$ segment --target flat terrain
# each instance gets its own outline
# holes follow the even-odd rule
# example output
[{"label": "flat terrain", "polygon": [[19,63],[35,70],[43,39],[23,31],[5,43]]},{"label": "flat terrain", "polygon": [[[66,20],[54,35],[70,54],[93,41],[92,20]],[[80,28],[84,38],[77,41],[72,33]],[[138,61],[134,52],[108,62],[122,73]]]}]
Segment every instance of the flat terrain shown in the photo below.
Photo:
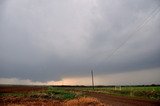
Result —
[{"label": "flat terrain", "polygon": [[66,91],[61,88],[57,88],[44,86],[0,86],[0,106],[105,106],[105,104],[101,103],[98,99],[91,97],[87,97],[81,94],[81,93]]},{"label": "flat terrain", "polygon": [[[40,86],[0,86],[0,106],[160,106],[159,93],[158,93],[154,91],[152,95],[150,93],[146,95],[150,95],[147,97],[152,97],[151,99],[137,98],[130,97],[122,95],[112,95],[105,92],[109,92],[109,90],[113,92],[111,88],[99,88],[96,90],[91,90],[90,88],[84,87],[85,88],[79,87],[58,87]],[[125,93],[122,89],[122,92],[118,90],[118,93]],[[110,89],[108,90],[105,89]]]},{"label": "flat terrain", "polygon": [[96,98],[101,102],[102,102],[107,105],[112,106],[160,106],[160,101],[148,100],[146,100],[131,98],[119,96],[114,96],[106,94],[100,93],[90,92],[86,92],[86,95],[88,95],[92,97]]}]

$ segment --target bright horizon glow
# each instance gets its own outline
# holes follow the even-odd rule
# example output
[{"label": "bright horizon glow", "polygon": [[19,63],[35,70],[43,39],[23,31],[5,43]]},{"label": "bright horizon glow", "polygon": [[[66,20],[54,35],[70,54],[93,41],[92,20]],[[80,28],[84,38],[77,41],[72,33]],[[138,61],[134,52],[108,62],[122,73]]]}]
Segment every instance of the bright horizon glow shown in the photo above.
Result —
[{"label": "bright horizon glow", "polygon": [[[114,74],[104,75],[94,76],[95,78],[94,77],[95,82],[95,86],[98,85],[147,85],[156,84],[160,84],[159,79],[160,72],[160,68],[157,69],[144,71],[144,70],[139,71],[129,72]],[[59,85],[83,85],[90,86],[91,84],[91,76],[87,77],[77,77],[65,78],[59,81],[55,81],[41,82],[36,82],[26,79],[28,80],[22,80],[15,78],[0,78],[0,84],[9,84],[26,85]]]}]

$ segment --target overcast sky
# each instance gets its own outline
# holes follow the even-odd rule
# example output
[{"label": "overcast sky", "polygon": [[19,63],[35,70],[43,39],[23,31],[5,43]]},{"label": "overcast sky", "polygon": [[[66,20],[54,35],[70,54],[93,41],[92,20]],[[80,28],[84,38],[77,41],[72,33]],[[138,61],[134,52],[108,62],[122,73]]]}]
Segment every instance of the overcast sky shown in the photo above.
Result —
[{"label": "overcast sky", "polygon": [[[0,0],[0,83],[24,84],[24,82],[28,84],[56,84],[61,83],[70,84],[90,84],[90,71],[92,68],[97,79],[96,84],[149,84],[153,83],[160,84],[160,16],[160,0]],[[84,83],[83,79],[86,79]]]}]

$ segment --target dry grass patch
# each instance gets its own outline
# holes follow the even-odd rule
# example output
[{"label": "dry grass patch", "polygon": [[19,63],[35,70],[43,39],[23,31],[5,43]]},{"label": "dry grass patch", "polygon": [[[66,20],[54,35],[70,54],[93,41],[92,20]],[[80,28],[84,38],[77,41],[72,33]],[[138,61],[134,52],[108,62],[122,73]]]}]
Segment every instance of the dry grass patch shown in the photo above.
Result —
[{"label": "dry grass patch", "polygon": [[98,100],[96,98],[90,97],[83,97],[70,100],[63,100],[65,101],[61,100],[47,99],[40,99],[24,98],[21,97],[17,98],[12,98],[12,99],[8,97],[4,98],[6,99],[6,101],[2,103],[0,103],[0,106],[106,106],[106,105],[102,103]]},{"label": "dry grass patch", "polygon": [[70,100],[65,102],[64,105],[67,106],[105,106],[105,105],[95,98],[91,97],[81,97],[81,98]]}]

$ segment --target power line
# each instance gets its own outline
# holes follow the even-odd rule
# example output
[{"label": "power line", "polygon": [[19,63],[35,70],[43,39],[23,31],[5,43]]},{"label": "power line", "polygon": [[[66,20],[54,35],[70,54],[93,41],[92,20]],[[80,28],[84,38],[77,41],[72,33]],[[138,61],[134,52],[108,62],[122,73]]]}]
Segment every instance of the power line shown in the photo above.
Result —
[{"label": "power line", "polygon": [[[131,39],[133,35],[142,29],[145,25],[146,24],[156,15],[157,15],[160,10],[159,8],[159,4],[151,13],[148,17],[146,17],[142,23],[138,26],[137,25],[137,29],[136,27],[135,30],[130,34],[129,35],[127,38],[128,39],[123,40],[125,41],[121,43],[116,49],[111,52],[111,53],[105,60],[108,62],[111,57],[117,52],[118,52],[119,49],[127,43],[129,39]],[[92,82],[92,86],[94,90],[94,79],[93,76],[94,78],[93,74],[93,70],[91,70]],[[95,65],[93,68],[94,68],[97,66]]]},{"label": "power line", "polygon": [[[104,60],[109,61],[110,58],[117,52],[118,52],[118,50],[128,42],[128,40],[132,38],[134,34],[141,30],[145,25],[146,24],[156,15],[157,15],[160,10],[159,9],[159,4],[151,13],[148,17],[146,17],[142,23],[138,26],[136,27],[134,31],[130,34],[129,35],[127,38],[128,39],[123,40],[125,41],[121,43],[116,49],[112,51],[110,55],[106,57],[107,58],[103,60],[106,61]],[[102,61],[101,60],[101,62],[102,62]]]}]

